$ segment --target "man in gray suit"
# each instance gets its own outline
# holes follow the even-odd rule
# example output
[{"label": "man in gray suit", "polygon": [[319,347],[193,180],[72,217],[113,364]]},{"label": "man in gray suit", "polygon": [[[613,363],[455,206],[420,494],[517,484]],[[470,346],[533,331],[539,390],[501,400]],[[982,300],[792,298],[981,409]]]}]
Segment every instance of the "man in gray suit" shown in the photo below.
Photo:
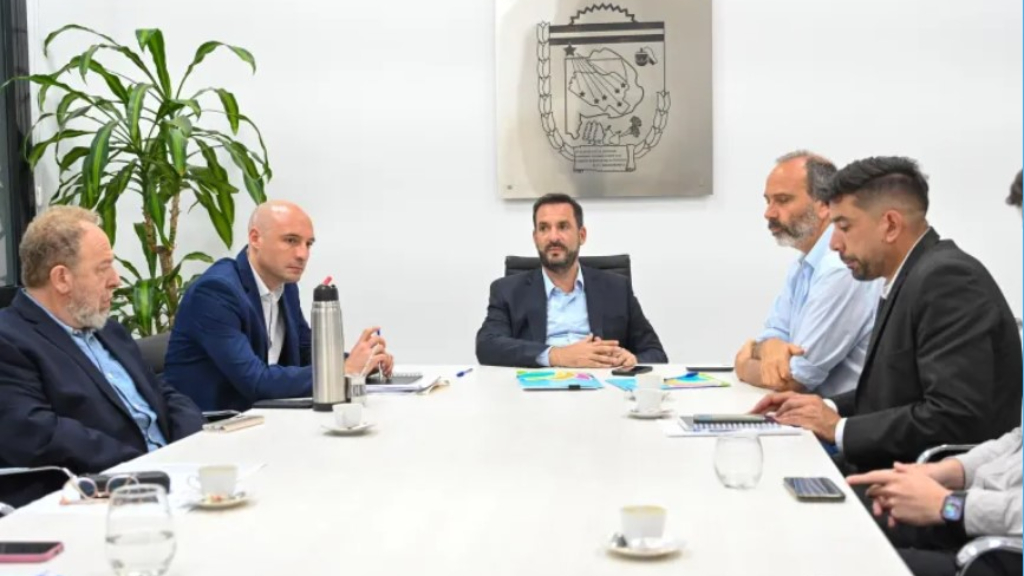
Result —
[{"label": "man in gray suit", "polygon": [[[952,575],[956,573],[955,553],[969,538],[990,535],[1022,537],[1022,430],[1019,426],[1001,437],[981,444],[963,455],[928,464],[896,464],[894,468],[848,477],[850,485],[867,485],[875,516],[887,517],[888,534],[904,561],[916,576]],[[978,560],[972,567],[971,575],[1021,575],[1022,567],[1020,557],[995,552]],[[1022,175],[1019,171],[1006,202],[1020,209],[1022,200]]]}]

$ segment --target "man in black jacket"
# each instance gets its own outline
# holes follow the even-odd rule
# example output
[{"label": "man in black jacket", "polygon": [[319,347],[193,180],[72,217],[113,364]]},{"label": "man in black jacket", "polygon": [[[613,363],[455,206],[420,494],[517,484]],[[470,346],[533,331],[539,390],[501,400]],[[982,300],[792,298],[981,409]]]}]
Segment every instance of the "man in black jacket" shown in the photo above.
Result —
[{"label": "man in black jacket", "polygon": [[628,278],[616,274],[581,266],[577,255],[587,236],[581,206],[571,197],[561,194],[549,194],[537,200],[533,207],[534,221],[533,237],[543,268],[499,279],[492,283],[487,316],[477,335],[476,348],[478,361],[485,365],[532,367],[555,366],[603,368],[634,365],[638,363],[666,363],[668,359],[655,332],[643,313]]},{"label": "man in black jacket", "polygon": [[996,283],[984,266],[949,240],[942,240],[926,221],[928,184],[913,160],[897,157],[874,157],[854,162],[837,173],[827,198],[835,228],[832,245],[860,281],[883,277],[886,281],[865,364],[857,389],[825,401],[815,396],[786,393],[766,396],[754,409],[758,412],[774,411],[779,422],[805,427],[827,442],[834,442],[848,465],[860,470],[890,468],[895,461],[910,462],[926,448],[946,443],[976,443],[998,437],[1020,423],[1022,363],[1020,338],[1012,312]]}]

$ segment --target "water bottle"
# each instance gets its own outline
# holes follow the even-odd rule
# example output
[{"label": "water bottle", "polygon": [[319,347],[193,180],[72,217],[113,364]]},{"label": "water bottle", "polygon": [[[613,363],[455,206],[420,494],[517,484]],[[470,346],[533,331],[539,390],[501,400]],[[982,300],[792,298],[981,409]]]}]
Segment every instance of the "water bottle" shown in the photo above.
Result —
[{"label": "water bottle", "polygon": [[346,402],[350,400],[345,371],[344,345],[342,316],[337,289],[329,278],[314,290],[314,301],[312,311],[313,409],[317,411],[331,411],[335,404]]}]

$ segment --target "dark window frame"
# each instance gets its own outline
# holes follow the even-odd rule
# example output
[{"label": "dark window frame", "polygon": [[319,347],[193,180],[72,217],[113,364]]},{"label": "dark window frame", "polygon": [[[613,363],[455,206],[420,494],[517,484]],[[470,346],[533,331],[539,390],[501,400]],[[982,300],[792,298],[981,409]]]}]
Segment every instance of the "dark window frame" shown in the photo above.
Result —
[{"label": "dark window frame", "polygon": [[[8,202],[7,212],[10,216],[10,222],[5,222],[5,228],[9,225],[7,242],[12,242],[12,259],[9,265],[16,286],[21,284],[20,265],[17,248],[28,224],[36,213],[33,172],[21,152],[32,123],[31,90],[28,82],[16,82],[0,92],[0,114],[4,115],[6,130],[0,133],[6,144],[6,154],[0,160],[0,184],[4,189],[0,197],[0,202]],[[0,0],[0,85],[12,77],[30,74],[26,0]],[[0,300],[14,289],[13,285],[0,286]]]}]

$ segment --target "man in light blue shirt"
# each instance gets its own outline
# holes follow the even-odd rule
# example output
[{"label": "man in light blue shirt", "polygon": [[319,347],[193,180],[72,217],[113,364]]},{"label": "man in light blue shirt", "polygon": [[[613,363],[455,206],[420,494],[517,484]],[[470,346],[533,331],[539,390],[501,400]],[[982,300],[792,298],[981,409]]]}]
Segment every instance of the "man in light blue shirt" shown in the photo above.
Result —
[{"label": "man in light blue shirt", "polygon": [[108,381],[140,430],[150,451],[166,446],[167,440],[157,424],[157,416],[147,400],[141,395],[132,378],[124,367],[103,345],[96,336],[96,328],[89,327],[78,329],[68,325],[35,299],[27,290],[23,290],[23,294],[44,312],[65,332],[82,352]]},{"label": "man in light blue shirt", "polygon": [[576,200],[564,194],[548,194],[538,199],[533,206],[533,239],[539,255],[540,268],[499,279],[492,283],[487,315],[477,335],[476,348],[478,361],[484,365],[527,367],[549,366],[583,368],[612,368],[647,363],[667,363],[668,359],[653,328],[643,312],[628,277],[582,265],[579,261],[579,252],[587,237],[582,208]]},{"label": "man in light blue shirt", "polygon": [[764,195],[767,205],[765,215],[769,229],[780,245],[797,248],[803,254],[790,268],[783,291],[778,295],[761,335],[745,343],[735,358],[737,376],[744,382],[775,390],[812,391],[825,397],[854,389],[864,364],[881,287],[879,282],[860,282],[854,279],[838,254],[828,249],[832,234],[827,205],[816,199],[816,191],[825,188],[837,170],[831,162],[810,152],[798,151],[782,156],[768,178]]}]

